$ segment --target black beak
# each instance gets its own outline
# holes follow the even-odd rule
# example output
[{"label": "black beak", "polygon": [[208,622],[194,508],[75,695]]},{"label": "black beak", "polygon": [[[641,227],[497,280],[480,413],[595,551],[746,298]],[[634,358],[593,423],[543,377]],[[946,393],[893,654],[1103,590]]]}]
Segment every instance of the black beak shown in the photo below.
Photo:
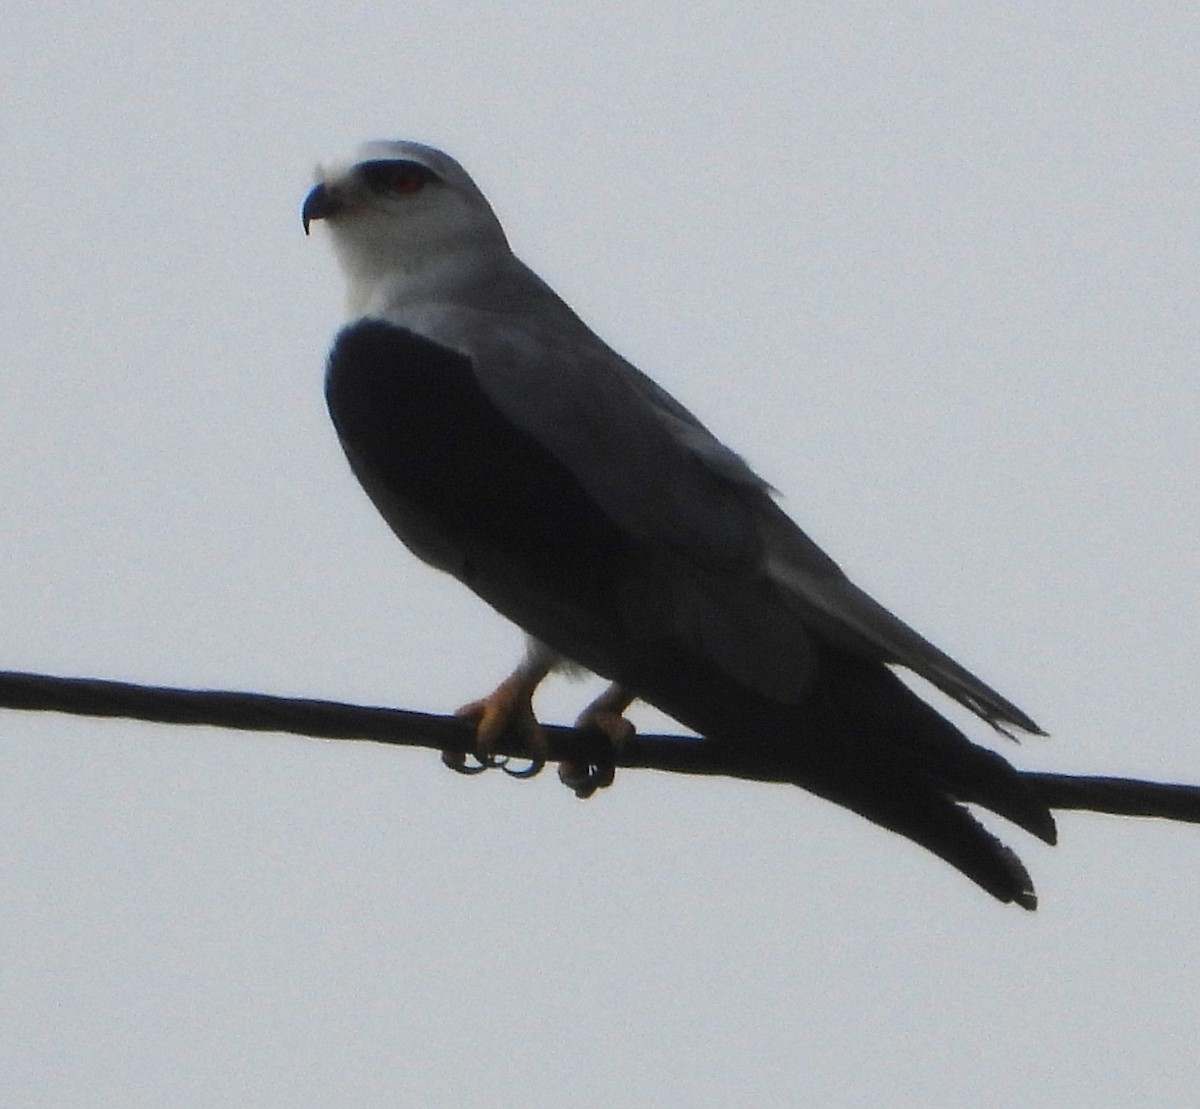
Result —
[{"label": "black beak", "polygon": [[309,227],[311,222],[328,218],[340,212],[345,205],[336,194],[324,184],[318,184],[310,191],[305,200],[302,209],[302,220],[305,234],[309,234]]}]

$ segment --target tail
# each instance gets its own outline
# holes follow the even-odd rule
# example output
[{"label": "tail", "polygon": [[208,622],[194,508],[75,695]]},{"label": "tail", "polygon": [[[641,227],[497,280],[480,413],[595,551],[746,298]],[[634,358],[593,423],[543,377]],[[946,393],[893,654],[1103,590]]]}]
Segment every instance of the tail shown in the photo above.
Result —
[{"label": "tail", "polygon": [[[932,788],[918,803],[914,783],[906,783],[907,804],[894,795],[831,796],[869,819],[920,844],[951,864],[997,899],[1033,911],[1038,899],[1028,873],[1015,853],[979,824],[964,807]],[[1124,816],[1153,817],[1200,824],[1200,786],[1107,777],[1090,777],[1025,771],[1017,773],[1023,786],[1047,809],[1079,810]],[[1011,819],[1022,815],[991,801],[987,806]],[[1029,831],[1037,831],[1021,820]],[[1052,844],[1053,837],[1041,836]]]},{"label": "tail", "polygon": [[1082,776],[1023,771],[1021,777],[1038,797],[1051,809],[1088,811],[1115,815],[1153,817],[1185,822],[1200,823],[1200,786],[1187,785],[1108,777]]},{"label": "tail", "polygon": [[968,810],[926,783],[909,780],[899,795],[856,796],[852,801],[834,797],[870,820],[919,844],[944,860],[1001,902],[1013,903],[1027,910],[1037,909],[1037,896],[1029,874],[1019,856],[982,826]]}]

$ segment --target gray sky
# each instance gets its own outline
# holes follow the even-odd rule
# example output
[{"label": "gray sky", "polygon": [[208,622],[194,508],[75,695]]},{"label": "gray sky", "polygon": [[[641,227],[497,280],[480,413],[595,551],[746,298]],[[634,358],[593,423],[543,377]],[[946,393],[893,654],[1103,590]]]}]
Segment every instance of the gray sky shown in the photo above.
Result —
[{"label": "gray sky", "polygon": [[[1024,766],[1200,781],[1197,434],[1200,417],[1197,219],[1200,15],[1184,4],[810,5],[543,3],[72,5],[18,0],[0,18],[1,233],[8,273],[0,306],[0,595],[6,668],[349,699],[444,712],[490,688],[514,661],[520,636],[459,586],[418,565],[379,520],[347,469],[322,406],[322,360],[341,313],[341,284],[322,233],[303,239],[298,214],[315,162],[370,137],[416,137],[458,155],[493,201],[516,247],[610,342],[673,391],[785,493],[787,507],[863,586],[1016,701],[1054,734],[1005,751]],[[13,1106],[638,1105],[1171,1105],[1195,1097],[1200,830],[1068,813],[1053,851],[1001,825],[1034,873],[1043,905],[1034,917],[996,904],[934,857],[796,789],[624,772],[607,794],[581,805],[549,775],[530,783],[450,775],[432,753],[6,713],[0,733],[0,1103]],[[538,702],[545,718],[570,720],[591,691],[559,679]]]}]

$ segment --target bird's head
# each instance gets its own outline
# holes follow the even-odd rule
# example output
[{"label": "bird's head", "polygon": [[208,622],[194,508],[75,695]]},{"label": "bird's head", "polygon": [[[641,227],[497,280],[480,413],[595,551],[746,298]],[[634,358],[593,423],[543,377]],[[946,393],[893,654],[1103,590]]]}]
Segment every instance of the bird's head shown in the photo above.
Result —
[{"label": "bird's head", "polygon": [[337,257],[347,280],[351,311],[360,312],[380,297],[382,285],[392,286],[383,295],[403,293],[403,286],[423,286],[428,293],[444,282],[453,281],[456,271],[468,264],[475,265],[489,252],[508,253],[508,246],[501,226],[482,193],[458,163],[442,151],[411,141],[376,141],[362,145],[352,157],[318,166],[315,185],[306,198],[301,213],[306,235],[312,223],[323,220],[329,228]]}]

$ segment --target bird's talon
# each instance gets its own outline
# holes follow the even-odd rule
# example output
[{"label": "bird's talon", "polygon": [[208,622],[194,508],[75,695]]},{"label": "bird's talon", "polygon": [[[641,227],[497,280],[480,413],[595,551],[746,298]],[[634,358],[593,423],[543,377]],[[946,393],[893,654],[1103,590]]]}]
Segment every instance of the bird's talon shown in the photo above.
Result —
[{"label": "bird's talon", "polygon": [[441,756],[443,764],[457,773],[470,776],[479,774],[491,768],[488,764],[477,758],[474,764],[467,763],[467,753],[456,751],[443,751]]},{"label": "bird's talon", "polygon": [[[487,697],[467,704],[457,710],[456,715],[472,723],[475,729],[474,756],[482,769],[499,768],[512,778],[531,778],[541,770],[545,763],[546,739],[532,711],[531,697],[546,668],[540,665],[517,670]],[[529,765],[518,769],[509,769],[510,756],[496,753],[498,748],[517,750],[530,760]]]},{"label": "bird's talon", "polygon": [[635,726],[622,715],[635,698],[623,686],[613,683],[578,716],[575,728],[603,745],[604,753],[597,761],[564,761],[559,768],[559,779],[581,799],[588,799],[600,789],[610,787],[614,781],[617,754],[636,733]]},{"label": "bird's talon", "polygon": [[589,798],[600,789],[612,785],[615,777],[615,762],[589,763],[566,761],[560,764],[558,772],[560,781],[574,792],[577,798],[584,800]]},{"label": "bird's talon", "polygon": [[529,760],[528,765],[519,769],[513,770],[502,764],[501,769],[509,776],[514,778],[523,779],[530,778],[540,773],[545,765],[545,759],[538,758]]}]

